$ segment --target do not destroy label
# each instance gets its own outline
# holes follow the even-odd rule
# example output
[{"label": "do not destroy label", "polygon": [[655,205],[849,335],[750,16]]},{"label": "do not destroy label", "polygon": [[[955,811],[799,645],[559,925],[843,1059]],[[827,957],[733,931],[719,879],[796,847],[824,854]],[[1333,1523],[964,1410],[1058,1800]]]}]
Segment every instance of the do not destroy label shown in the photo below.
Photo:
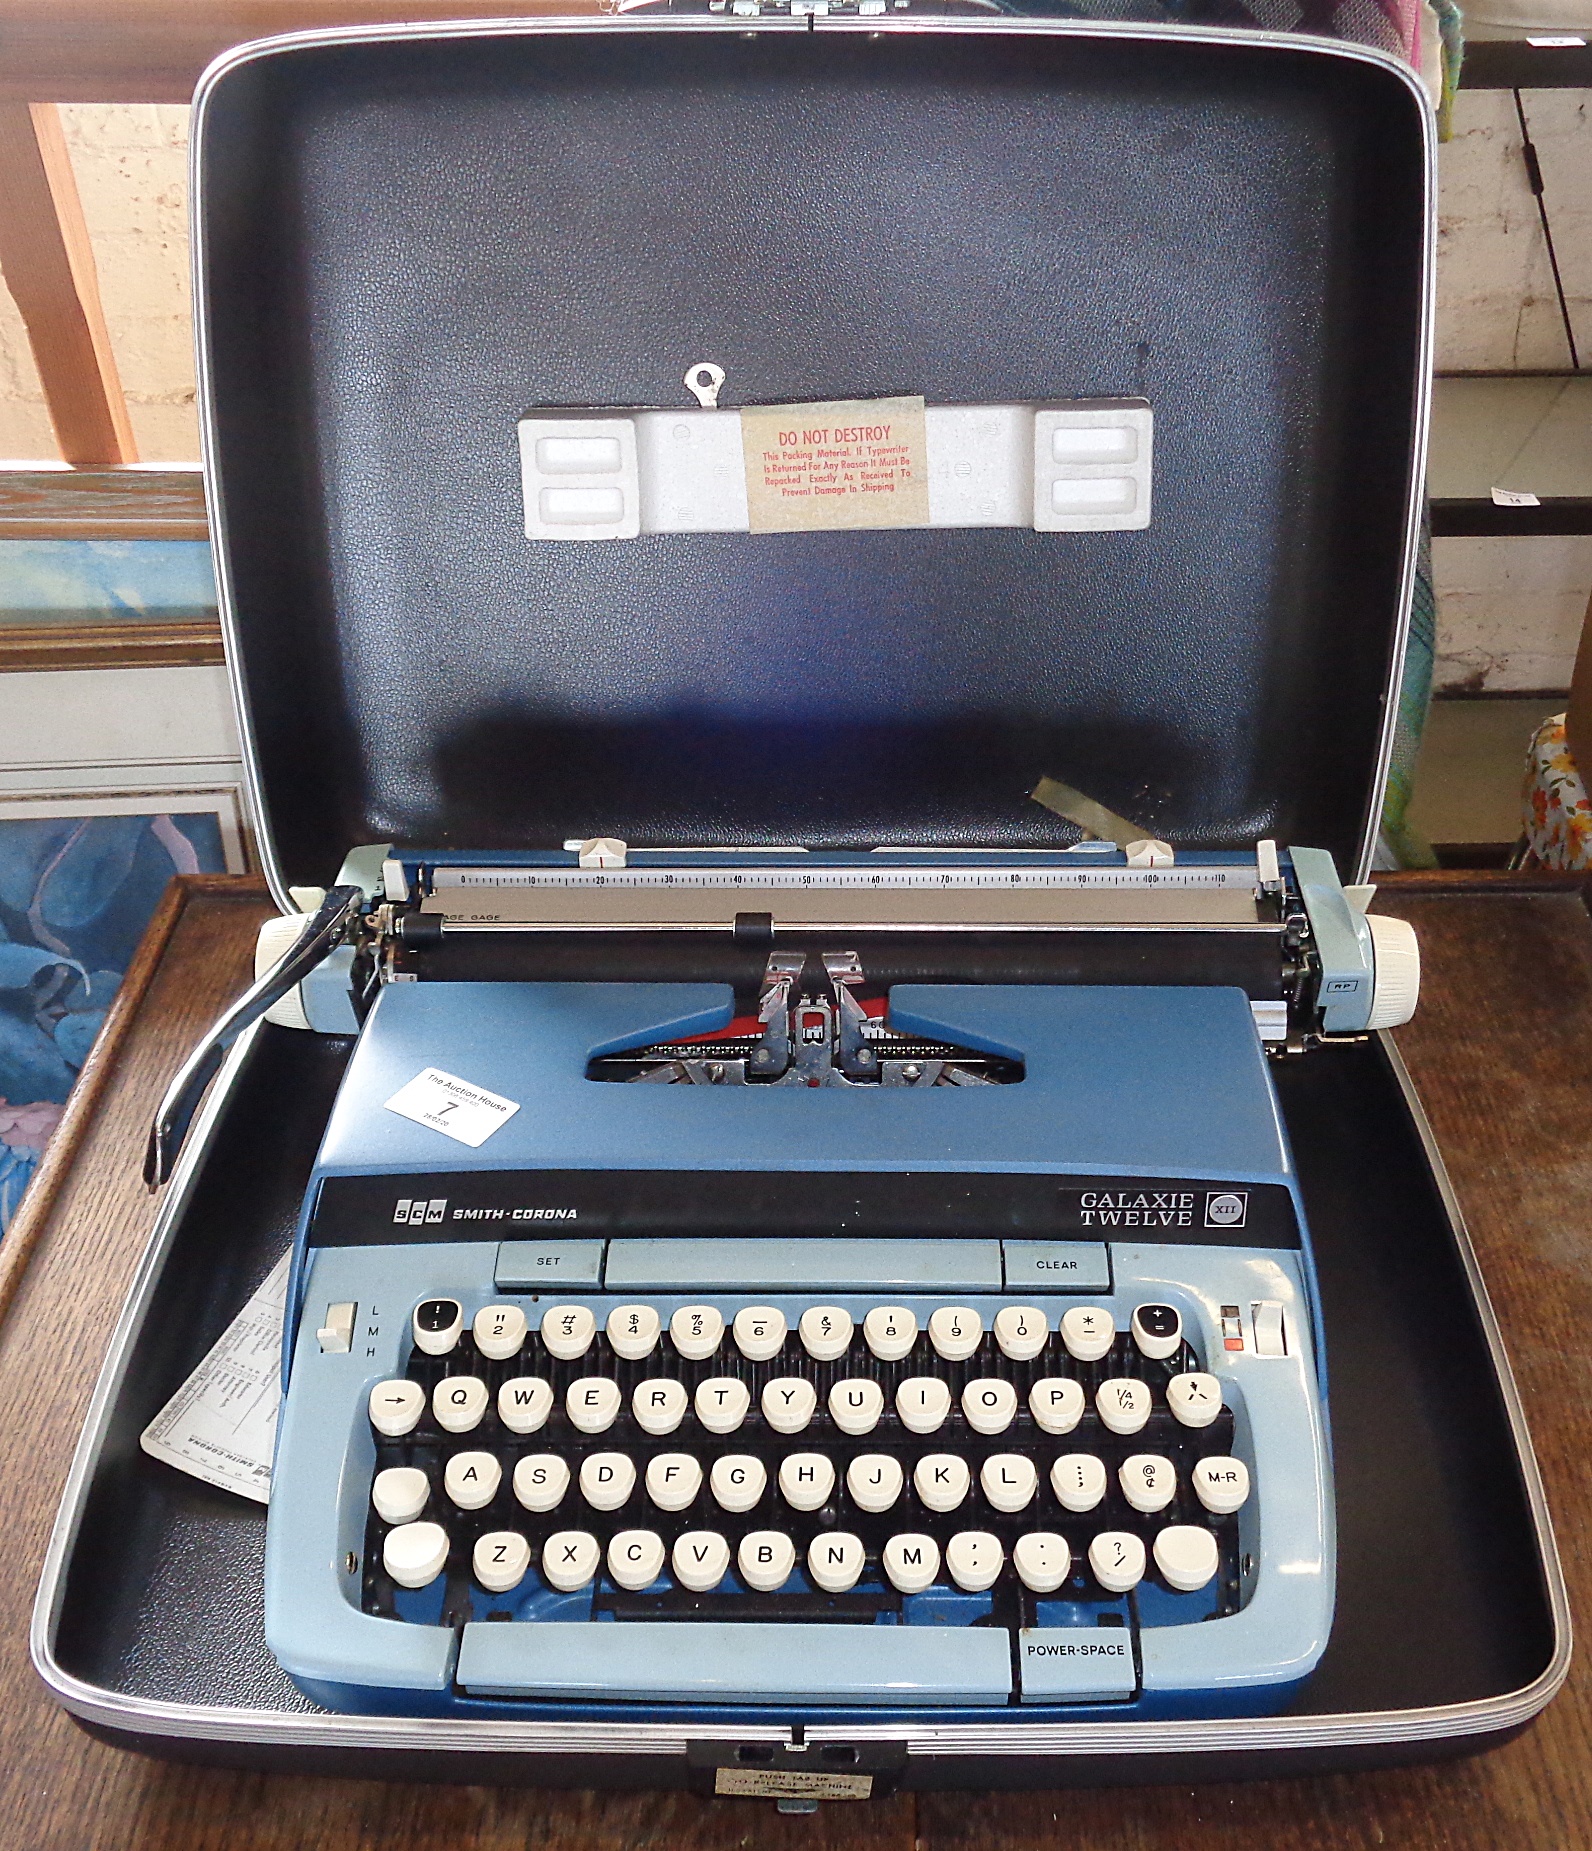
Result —
[{"label": "do not destroy label", "polygon": [[927,463],[924,406],[921,396],[741,408],[750,531],[755,532],[904,528],[928,526]]}]

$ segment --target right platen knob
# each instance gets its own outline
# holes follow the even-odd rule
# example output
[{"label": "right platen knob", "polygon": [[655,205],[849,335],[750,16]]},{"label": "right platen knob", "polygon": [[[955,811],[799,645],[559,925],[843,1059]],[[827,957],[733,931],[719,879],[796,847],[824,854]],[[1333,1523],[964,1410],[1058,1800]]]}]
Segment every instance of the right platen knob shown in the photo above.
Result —
[{"label": "right platen knob", "polygon": [[1418,941],[1413,927],[1406,920],[1388,915],[1369,914],[1365,917],[1371,933],[1374,961],[1373,995],[1367,1029],[1395,1028],[1411,1019],[1417,1005],[1420,985],[1420,958]]}]

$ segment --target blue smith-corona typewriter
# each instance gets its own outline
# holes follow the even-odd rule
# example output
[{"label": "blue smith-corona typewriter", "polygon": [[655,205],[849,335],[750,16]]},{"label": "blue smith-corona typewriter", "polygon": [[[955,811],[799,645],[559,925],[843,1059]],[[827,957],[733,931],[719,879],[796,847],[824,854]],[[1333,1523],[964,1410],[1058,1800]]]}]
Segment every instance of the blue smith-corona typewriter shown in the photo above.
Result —
[{"label": "blue smith-corona typewriter", "polygon": [[[360,856],[270,984],[279,1019],[359,1035],[314,1166],[295,1251],[267,1551],[265,1624],[270,1649],[303,1690],[331,1709],[473,1716],[795,1716],[1221,1717],[1278,1711],[1318,1664],[1334,1619],[1334,1524],[1327,1377],[1308,1226],[1269,1068],[1317,1041],[1406,1019],[1419,969],[1408,927],[1371,915],[1321,851],[1179,854],[1152,842],[1004,853],[643,853],[597,838],[537,857]],[[604,928],[613,941],[721,946],[723,981],[642,981],[597,953]],[[537,945],[587,932],[587,980],[537,975]],[[919,950],[968,933],[976,981],[938,981]]]}]

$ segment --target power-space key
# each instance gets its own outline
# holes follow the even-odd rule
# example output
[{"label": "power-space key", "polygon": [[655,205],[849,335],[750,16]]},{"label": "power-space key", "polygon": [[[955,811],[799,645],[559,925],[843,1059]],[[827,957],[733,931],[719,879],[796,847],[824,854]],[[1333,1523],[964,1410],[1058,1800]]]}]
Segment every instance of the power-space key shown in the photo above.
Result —
[{"label": "power-space key", "polygon": [[618,1621],[614,1622],[471,1622],[464,1627],[456,1678],[469,1696],[700,1703],[964,1704],[1001,1705],[1009,1699],[1012,1683],[1010,1636],[1004,1629],[767,1623]]}]

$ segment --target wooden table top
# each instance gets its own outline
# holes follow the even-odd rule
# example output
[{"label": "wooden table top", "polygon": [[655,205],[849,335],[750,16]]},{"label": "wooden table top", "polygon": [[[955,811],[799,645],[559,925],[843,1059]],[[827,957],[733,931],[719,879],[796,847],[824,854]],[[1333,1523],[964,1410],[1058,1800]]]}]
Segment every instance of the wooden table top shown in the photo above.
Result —
[{"label": "wooden table top", "polygon": [[[123,989],[64,1128],[0,1254],[0,1409],[0,1528],[13,1566],[0,1583],[0,1847],[31,1851],[280,1851],[312,1845],[323,1851],[674,1847],[870,1846],[870,1851],[993,1851],[1038,1845],[1093,1851],[1494,1851],[1573,1851],[1592,1845],[1592,1673],[1578,1660],[1562,1695],[1521,1739],[1468,1760],[1363,1775],[1131,1790],[901,1795],[879,1803],[824,1805],[816,1817],[780,1817],[767,1801],[707,1801],[682,1793],[624,1794],[397,1784],[184,1768],[113,1749],[88,1738],[47,1695],[27,1660],[27,1627],[43,1551],[100,1359],[156,1212],[137,1175],[144,1131],[160,1091],[186,1049],[246,978],[256,922],[269,908],[259,887],[220,877],[193,877],[175,884]],[[1381,905],[1418,923],[1427,974],[1421,1012],[1397,1038],[1423,1096],[1471,1229],[1516,1370],[1545,1478],[1576,1611],[1592,1588],[1592,1482],[1584,1451],[1592,1431],[1592,1160],[1592,927],[1577,884],[1552,877],[1402,876],[1385,883]]]}]

